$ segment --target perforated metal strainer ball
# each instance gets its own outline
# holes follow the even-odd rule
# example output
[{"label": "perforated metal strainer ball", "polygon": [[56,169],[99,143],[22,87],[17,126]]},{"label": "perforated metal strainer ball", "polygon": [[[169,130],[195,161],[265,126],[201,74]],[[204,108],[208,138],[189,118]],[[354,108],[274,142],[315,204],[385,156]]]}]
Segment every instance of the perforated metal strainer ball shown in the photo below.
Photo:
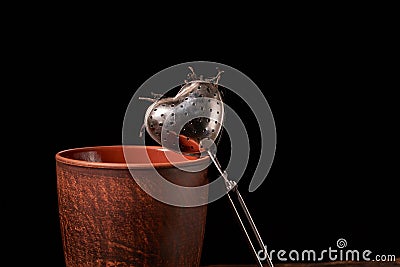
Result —
[{"label": "perforated metal strainer ball", "polygon": [[221,130],[224,116],[224,109],[220,93],[217,84],[201,81],[193,81],[184,85],[176,96],[172,98],[162,98],[152,104],[148,109],[145,115],[144,125],[149,135],[162,146],[177,151],[177,150],[186,153],[199,153],[202,147],[205,143],[201,140],[207,140],[216,141]]}]

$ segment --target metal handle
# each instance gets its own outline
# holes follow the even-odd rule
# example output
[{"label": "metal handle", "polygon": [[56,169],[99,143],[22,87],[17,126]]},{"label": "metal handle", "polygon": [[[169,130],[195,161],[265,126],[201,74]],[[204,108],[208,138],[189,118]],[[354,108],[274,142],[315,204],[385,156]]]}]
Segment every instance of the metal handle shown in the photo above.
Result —
[{"label": "metal handle", "polygon": [[266,257],[266,260],[269,267],[273,267],[273,264],[266,250],[266,248],[254,222],[248,209],[238,189],[237,183],[228,179],[226,171],[222,171],[221,165],[219,163],[216,157],[212,152],[208,151],[209,155],[219,172],[224,179],[226,187],[228,191],[228,196],[229,200],[237,218],[246,237],[250,248],[252,252],[259,267],[263,266],[260,260],[256,250],[241,217],[235,204],[231,196],[231,192],[234,192],[236,196],[241,208],[244,213],[247,220],[250,225],[251,229],[257,240],[258,244]]}]

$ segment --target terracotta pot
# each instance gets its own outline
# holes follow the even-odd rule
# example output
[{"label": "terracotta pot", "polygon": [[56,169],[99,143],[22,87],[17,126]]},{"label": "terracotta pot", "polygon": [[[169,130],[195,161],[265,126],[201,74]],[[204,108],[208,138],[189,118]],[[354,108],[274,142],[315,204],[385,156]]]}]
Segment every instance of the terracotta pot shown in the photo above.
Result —
[{"label": "terracotta pot", "polygon": [[[207,168],[197,172],[184,171],[171,164],[166,157],[177,165],[188,166],[199,164],[208,164],[209,158],[183,158],[180,154],[157,147],[133,146],[100,146],[96,147],[87,147],[65,150],[56,154],[57,185],[59,206],[59,212],[66,267],[88,266],[199,266],[205,228],[207,206],[189,207],[179,207],[166,204],[155,199],[142,190],[132,177],[147,179],[150,184],[155,173],[153,167],[166,179],[174,183],[195,186],[207,184]],[[129,162],[125,162],[124,151],[129,154]],[[151,162],[144,156],[147,151]],[[189,195],[189,197],[208,197],[204,196]]]}]

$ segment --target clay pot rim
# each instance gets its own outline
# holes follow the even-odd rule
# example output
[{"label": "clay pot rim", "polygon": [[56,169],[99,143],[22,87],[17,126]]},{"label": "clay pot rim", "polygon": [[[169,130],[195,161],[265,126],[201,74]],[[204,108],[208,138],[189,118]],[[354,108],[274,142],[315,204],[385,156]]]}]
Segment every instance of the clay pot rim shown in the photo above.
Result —
[{"label": "clay pot rim", "polygon": [[63,163],[68,165],[84,167],[92,168],[109,169],[138,169],[171,168],[182,166],[194,166],[207,164],[211,160],[209,156],[181,161],[174,161],[173,164],[171,162],[155,163],[122,163],[100,162],[94,162],[76,159],[73,159],[63,156],[65,154],[72,151],[76,152],[89,150],[93,149],[94,150],[99,148],[104,149],[120,148],[124,149],[124,147],[129,148],[139,147],[142,148],[146,147],[147,149],[154,150],[158,150],[167,151],[173,153],[177,153],[160,146],[152,146],[130,145],[105,145],[101,146],[94,146],[80,147],[62,150],[56,153],[55,157],[57,162]]}]

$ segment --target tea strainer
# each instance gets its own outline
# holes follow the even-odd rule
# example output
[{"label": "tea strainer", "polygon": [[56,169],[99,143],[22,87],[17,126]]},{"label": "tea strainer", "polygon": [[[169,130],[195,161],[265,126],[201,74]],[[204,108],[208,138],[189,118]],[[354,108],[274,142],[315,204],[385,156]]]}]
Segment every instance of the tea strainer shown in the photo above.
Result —
[{"label": "tea strainer", "polygon": [[145,128],[150,137],[164,147],[184,154],[197,155],[203,156],[208,155],[223,178],[225,183],[228,197],[235,214],[248,241],[250,249],[255,257],[258,266],[262,266],[259,256],[255,248],[236,205],[232,197],[232,192],[240,206],[263,253],[269,266],[273,267],[272,262],[266,250],[265,246],[247,207],[238,189],[238,185],[235,181],[229,180],[227,172],[222,170],[221,166],[216,156],[216,143],[220,137],[224,119],[224,106],[221,93],[218,87],[219,80],[223,71],[219,71],[215,77],[205,79],[201,76],[198,78],[193,69],[189,66],[190,72],[188,78],[175,97],[164,97],[161,95],[153,94],[153,98],[142,97],[139,99],[148,100],[153,102],[148,108],[145,114],[144,123],[141,134]]}]

